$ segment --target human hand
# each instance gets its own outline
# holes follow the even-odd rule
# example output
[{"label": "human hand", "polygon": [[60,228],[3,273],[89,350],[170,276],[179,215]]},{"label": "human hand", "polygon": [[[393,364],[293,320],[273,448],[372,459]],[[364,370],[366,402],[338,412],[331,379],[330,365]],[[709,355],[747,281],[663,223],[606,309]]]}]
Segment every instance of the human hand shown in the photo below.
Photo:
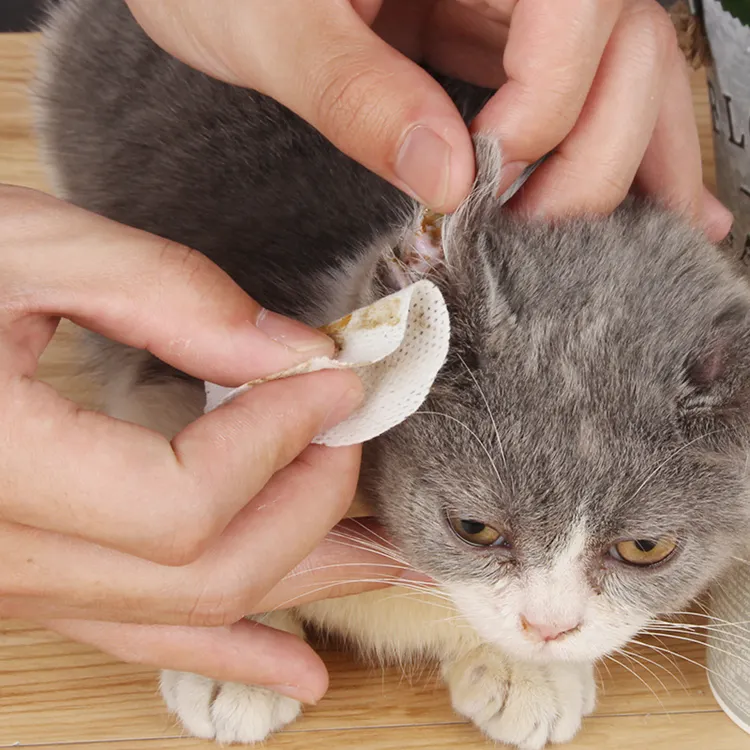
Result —
[{"label": "human hand", "polygon": [[453,210],[468,191],[475,171],[470,136],[452,102],[434,80],[410,60],[424,60],[442,72],[499,90],[474,121],[472,129],[496,133],[504,146],[507,186],[528,165],[553,149],[557,152],[533,175],[516,201],[517,209],[538,215],[612,211],[634,185],[702,225],[712,240],[723,239],[731,225],[731,214],[703,188],[700,150],[687,71],[671,21],[655,0],[284,0],[268,3],[238,0],[127,0],[133,14],[155,41],[188,64],[231,83],[250,87],[272,96],[306,119],[344,152],[437,210]]},{"label": "human hand", "polygon": [[361,382],[349,372],[323,372],[264,384],[192,423],[171,442],[146,429],[78,408],[34,378],[39,356],[51,339],[60,316],[127,344],[146,349],[172,365],[199,378],[231,386],[332,351],[333,343],[320,333],[262,309],[204,256],[180,246],[107,220],[33,191],[0,186],[0,441],[0,617],[32,618],[72,637],[92,643],[122,658],[242,682],[298,685],[302,700],[320,697],[328,684],[325,668],[313,651],[293,636],[239,620],[246,615],[333,594],[341,595],[374,587],[366,581],[398,581],[405,568],[379,543],[354,540],[346,525],[328,534],[350,507],[357,481],[360,450],[308,446],[313,436],[347,416],[361,400]]}]

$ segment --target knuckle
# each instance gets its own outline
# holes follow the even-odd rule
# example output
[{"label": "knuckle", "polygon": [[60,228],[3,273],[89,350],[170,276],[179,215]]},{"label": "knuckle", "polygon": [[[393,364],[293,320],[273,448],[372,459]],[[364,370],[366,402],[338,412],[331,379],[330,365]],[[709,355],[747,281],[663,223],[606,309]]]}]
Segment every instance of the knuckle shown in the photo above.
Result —
[{"label": "knuckle", "polygon": [[162,266],[172,275],[177,274],[181,280],[191,284],[202,277],[210,266],[209,260],[195,249],[167,239],[161,239],[162,244],[159,250],[159,258]]},{"label": "knuckle", "polygon": [[642,0],[633,5],[630,15],[630,25],[632,29],[633,37],[632,43],[639,58],[646,58],[652,61],[669,59],[678,44],[677,32],[670,16],[655,0]]},{"label": "knuckle", "polygon": [[243,619],[249,612],[249,605],[245,605],[246,592],[232,590],[234,587],[224,585],[214,586],[209,585],[196,598],[187,615],[187,624],[191,627],[226,627]]},{"label": "knuckle", "polygon": [[514,152],[522,153],[529,160],[536,159],[558,147],[575,126],[585,99],[585,94],[581,95],[565,82],[561,80],[547,82],[543,91],[526,86],[518,98],[520,106],[526,111],[543,113],[525,123],[524,128],[514,135]]},{"label": "knuckle", "polygon": [[383,89],[381,85],[382,75],[364,62],[347,60],[347,65],[339,65],[336,58],[331,58],[313,76],[314,83],[310,100],[313,104],[313,116],[316,125],[334,142],[340,142],[351,138],[354,132],[366,124],[370,127],[380,119],[380,98],[377,92]]},{"label": "knuckle", "polygon": [[586,196],[581,196],[581,202],[591,213],[608,215],[616,209],[627,197],[630,187],[630,182],[620,176],[612,174],[603,174],[597,179],[592,181],[592,187]]},{"label": "knuckle", "polygon": [[[569,187],[565,190],[566,202],[574,200],[574,208],[576,213],[608,214],[615,210],[626,198],[630,190],[632,182],[632,175],[618,168],[616,163],[605,164],[594,174],[587,168],[591,162],[582,155],[560,155],[560,158],[564,161],[566,177],[564,184]],[[576,189],[571,188],[578,185]]]},{"label": "knuckle", "polygon": [[188,520],[182,518],[171,528],[163,534],[161,542],[156,546],[159,563],[172,567],[183,567],[196,562],[202,557],[210,545],[215,536],[215,529],[212,523]]}]

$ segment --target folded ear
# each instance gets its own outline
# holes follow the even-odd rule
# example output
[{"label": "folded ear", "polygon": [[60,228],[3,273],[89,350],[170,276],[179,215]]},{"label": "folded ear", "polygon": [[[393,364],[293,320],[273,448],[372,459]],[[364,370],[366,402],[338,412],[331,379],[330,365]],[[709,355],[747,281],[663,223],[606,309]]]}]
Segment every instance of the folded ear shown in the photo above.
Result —
[{"label": "folded ear", "polygon": [[681,410],[687,419],[701,419],[710,418],[733,421],[737,420],[750,422],[750,302],[746,299],[736,299],[726,305],[720,313],[715,316],[707,332],[687,355],[684,366],[684,394],[680,401]]}]

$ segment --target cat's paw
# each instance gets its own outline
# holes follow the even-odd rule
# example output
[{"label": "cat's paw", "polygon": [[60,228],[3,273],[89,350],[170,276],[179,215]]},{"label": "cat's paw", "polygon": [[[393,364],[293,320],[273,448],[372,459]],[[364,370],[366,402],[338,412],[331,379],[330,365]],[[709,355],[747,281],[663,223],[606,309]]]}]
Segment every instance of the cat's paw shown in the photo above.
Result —
[{"label": "cat's paw", "polygon": [[299,702],[261,687],[243,685],[237,683],[219,682],[197,675],[183,672],[163,671],[161,678],[161,691],[168,708],[175,713],[188,733],[199,738],[214,739],[223,744],[237,743],[250,744],[265,740],[269,735],[293,721],[299,716],[302,707]]},{"label": "cat's paw", "polygon": [[561,743],[570,741],[580,729],[582,718],[593,711],[596,697],[596,686],[592,664],[555,663],[549,665],[515,662],[490,649],[477,649],[464,658],[444,666],[444,676],[449,688],[455,710],[470,719],[493,740],[515,746],[523,750],[541,750],[548,742]]}]

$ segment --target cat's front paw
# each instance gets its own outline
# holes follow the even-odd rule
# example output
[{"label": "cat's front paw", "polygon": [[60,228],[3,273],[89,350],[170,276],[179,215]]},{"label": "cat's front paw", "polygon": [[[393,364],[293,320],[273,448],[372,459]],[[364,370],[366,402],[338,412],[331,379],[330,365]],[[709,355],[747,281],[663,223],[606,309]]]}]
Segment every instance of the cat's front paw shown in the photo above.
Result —
[{"label": "cat's front paw", "polygon": [[582,717],[592,712],[595,704],[596,686],[592,664],[553,663],[548,665],[516,662],[508,659],[495,650],[482,648],[474,651],[460,660],[444,665],[443,672],[456,711],[469,718],[493,740],[515,746],[523,750],[538,750],[550,742],[560,743],[570,741],[580,729]]},{"label": "cat's front paw", "polygon": [[248,744],[263,741],[270,734],[295,720],[301,712],[301,703],[260,687],[225,682],[221,683],[202,676],[183,672],[163,671],[161,678],[161,692],[169,709],[177,715],[185,729],[194,736],[206,739],[214,739],[223,744],[237,743]]}]

